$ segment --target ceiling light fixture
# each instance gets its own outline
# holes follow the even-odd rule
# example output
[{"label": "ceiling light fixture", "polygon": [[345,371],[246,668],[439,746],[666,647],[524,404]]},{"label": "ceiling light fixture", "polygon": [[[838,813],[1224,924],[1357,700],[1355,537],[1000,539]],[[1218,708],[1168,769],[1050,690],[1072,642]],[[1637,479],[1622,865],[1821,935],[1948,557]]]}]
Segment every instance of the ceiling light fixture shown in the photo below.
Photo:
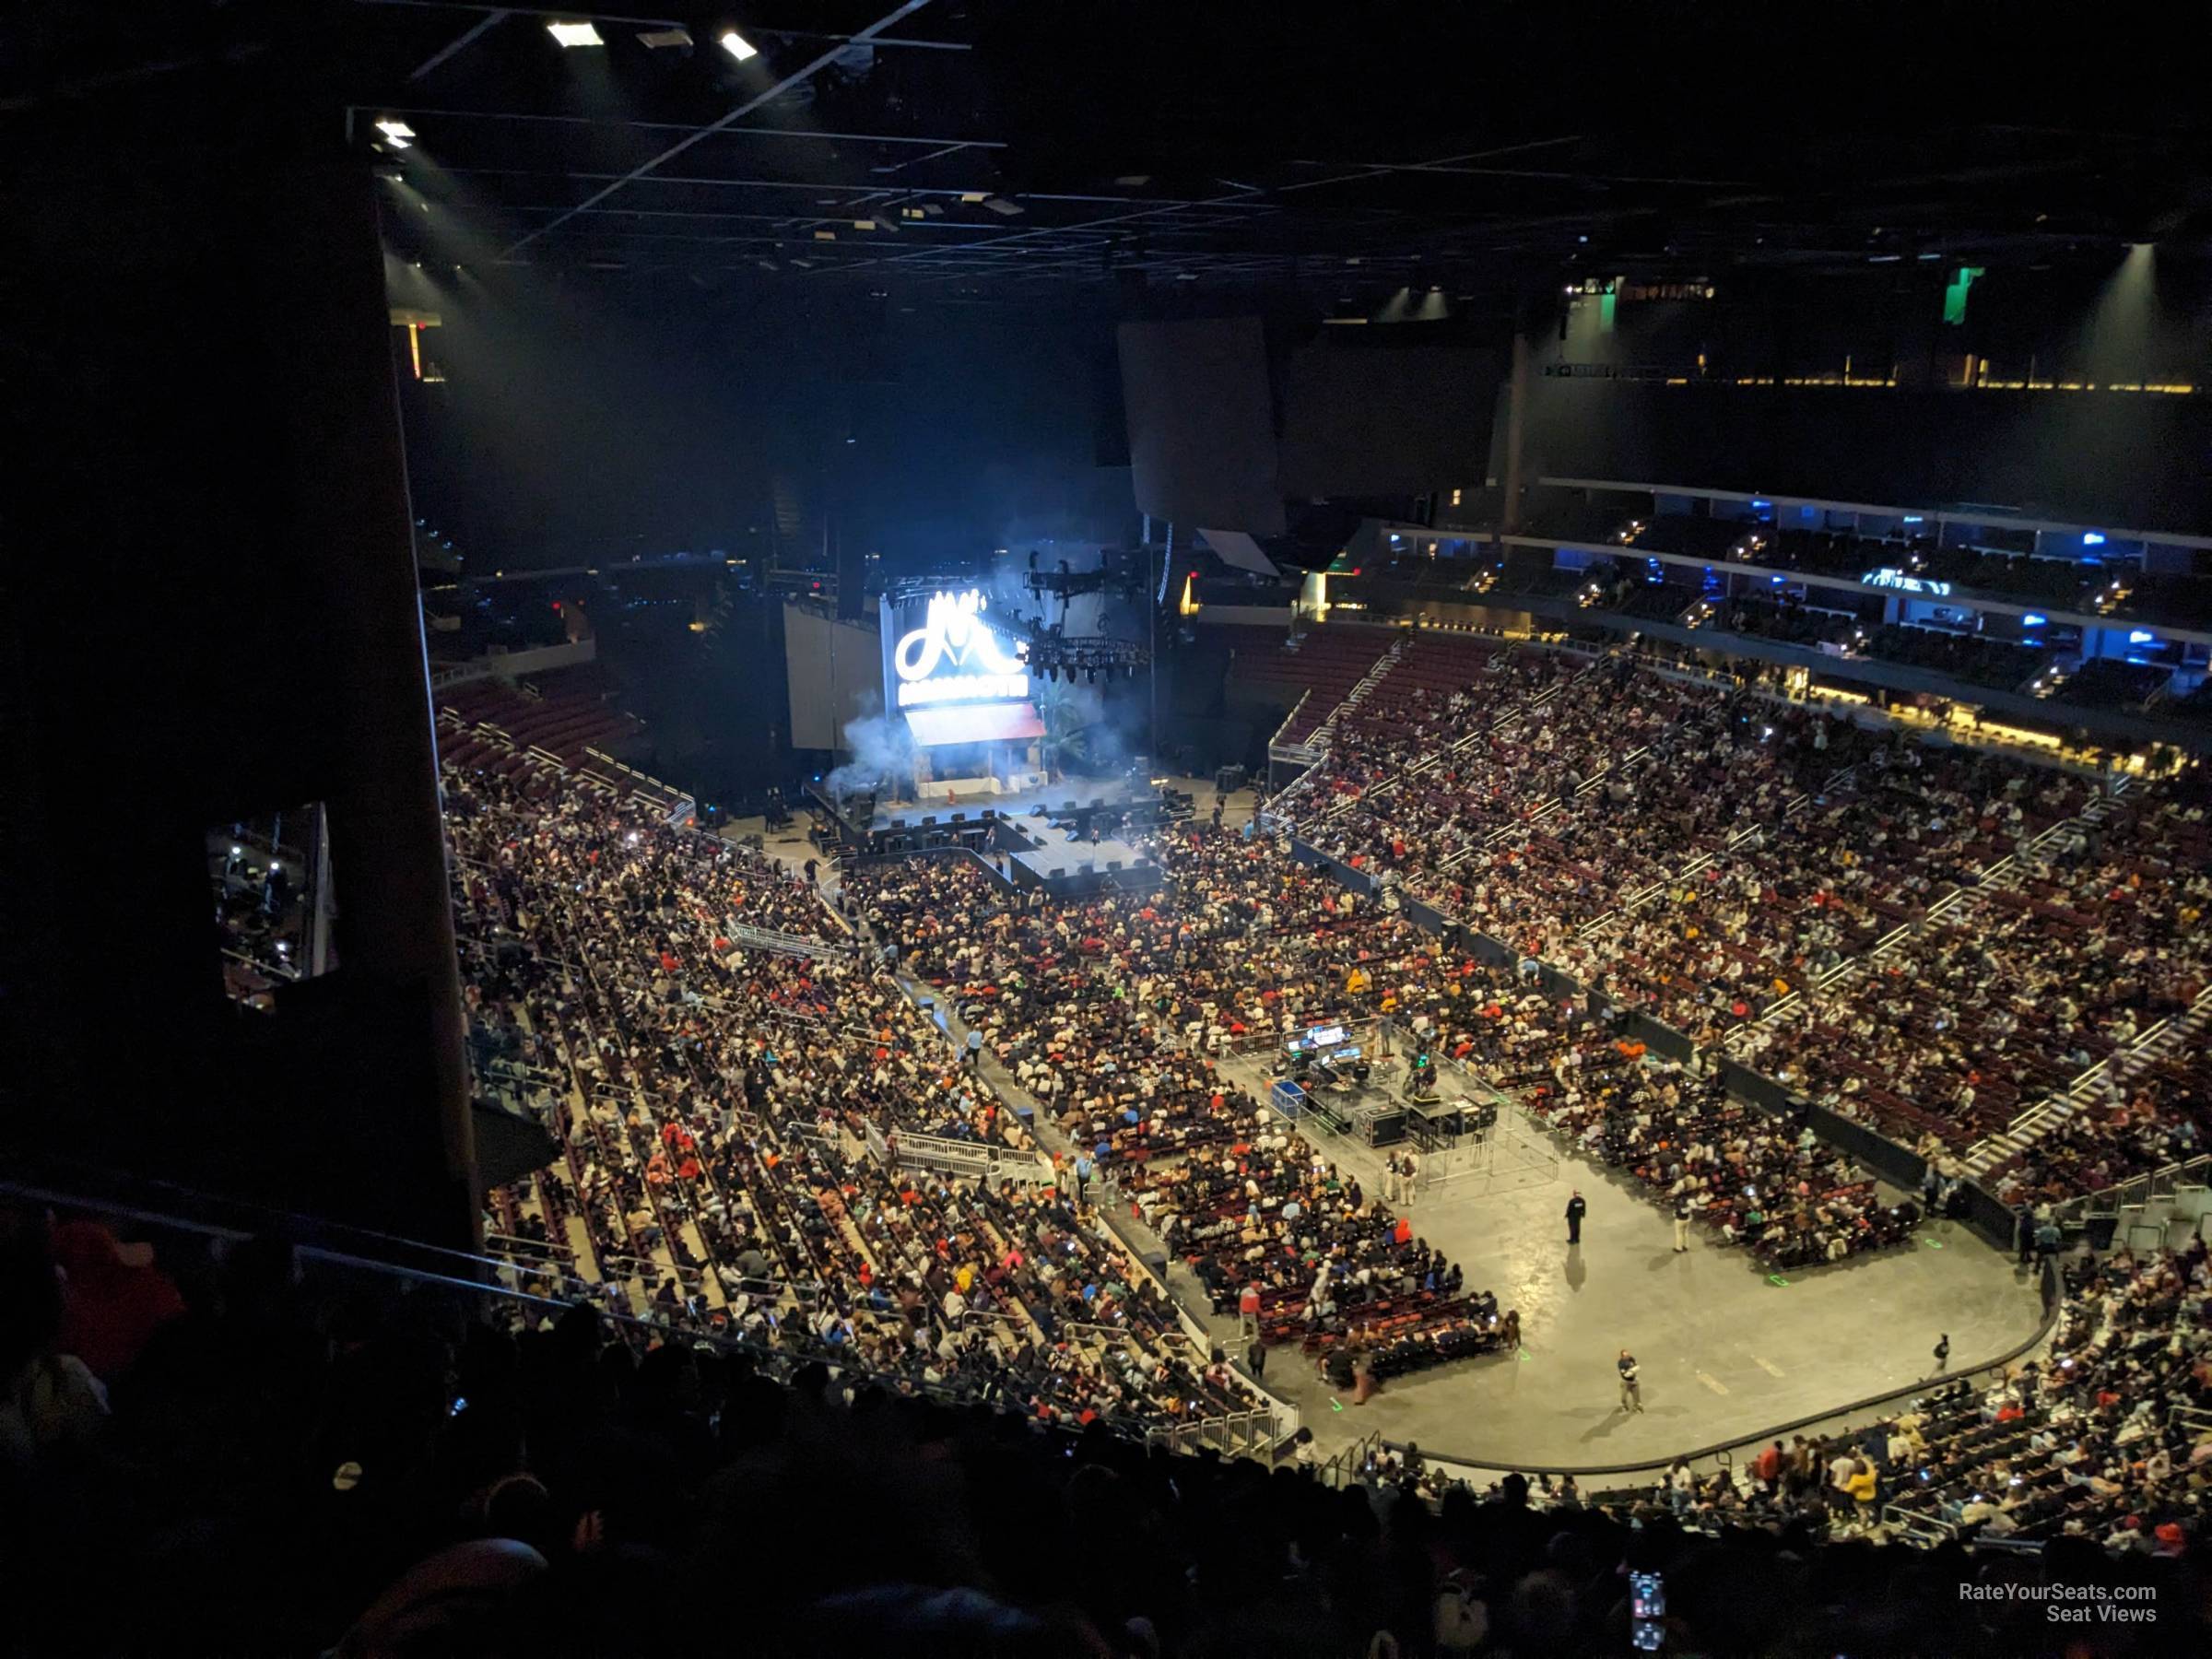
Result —
[{"label": "ceiling light fixture", "polygon": [[727,29],[718,38],[719,44],[737,62],[744,63],[759,56],[758,50],[735,29]]},{"label": "ceiling light fixture", "polygon": [[547,30],[563,48],[599,47],[605,43],[593,22],[585,21],[553,21],[547,23]]},{"label": "ceiling light fixture", "polygon": [[960,194],[959,200],[964,205],[981,205],[986,200],[986,193],[977,192],[968,192]]},{"label": "ceiling light fixture", "polygon": [[396,150],[403,150],[412,147],[411,140],[403,137],[388,136],[386,142],[388,147]]},{"label": "ceiling light fixture", "polygon": [[1004,217],[1013,217],[1021,215],[1026,211],[1023,207],[1004,198],[994,195],[985,198],[983,205],[991,210]]},{"label": "ceiling light fixture", "polygon": [[693,38],[686,28],[673,27],[663,29],[640,31],[637,37],[641,43],[650,49],[686,48],[693,44]]},{"label": "ceiling light fixture", "polygon": [[387,117],[379,120],[373,124],[389,138],[400,140],[411,140],[417,135],[411,127],[398,118]]}]

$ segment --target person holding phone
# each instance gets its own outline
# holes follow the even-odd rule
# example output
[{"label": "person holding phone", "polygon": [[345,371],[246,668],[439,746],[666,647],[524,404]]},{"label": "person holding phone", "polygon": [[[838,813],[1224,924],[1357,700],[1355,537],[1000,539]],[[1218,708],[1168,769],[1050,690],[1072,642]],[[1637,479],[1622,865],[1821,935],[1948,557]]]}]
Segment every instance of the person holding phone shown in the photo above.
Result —
[{"label": "person holding phone", "polygon": [[1640,1369],[1635,1359],[1628,1348],[1623,1347],[1619,1352],[1617,1363],[1620,1387],[1620,1409],[1626,1413],[1641,1413],[1644,1409],[1641,1401],[1640,1380]]}]

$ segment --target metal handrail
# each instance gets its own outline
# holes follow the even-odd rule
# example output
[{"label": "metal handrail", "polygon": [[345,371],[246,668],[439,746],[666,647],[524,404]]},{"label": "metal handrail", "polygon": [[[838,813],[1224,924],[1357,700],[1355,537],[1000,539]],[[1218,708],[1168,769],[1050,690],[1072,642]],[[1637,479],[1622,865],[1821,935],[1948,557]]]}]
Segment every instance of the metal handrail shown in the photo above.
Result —
[{"label": "metal handrail", "polygon": [[[2147,1205],[2159,1196],[2171,1196],[2192,1173],[2201,1182],[2212,1181],[2212,1154],[2201,1154],[2194,1158],[2170,1163],[2094,1192],[2078,1194],[2053,1206],[2053,1213],[2070,1219],[2118,1215],[2122,1208],[2134,1205]],[[2167,1184],[2163,1193],[2159,1190],[2161,1181]],[[2091,1207],[2109,1203],[2110,1207]]]}]

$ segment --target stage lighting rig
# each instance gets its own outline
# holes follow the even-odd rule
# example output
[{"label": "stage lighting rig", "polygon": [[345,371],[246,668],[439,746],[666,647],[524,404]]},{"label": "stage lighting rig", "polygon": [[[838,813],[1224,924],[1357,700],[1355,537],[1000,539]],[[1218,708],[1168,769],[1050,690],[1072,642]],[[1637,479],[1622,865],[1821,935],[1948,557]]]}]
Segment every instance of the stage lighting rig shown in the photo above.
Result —
[{"label": "stage lighting rig", "polygon": [[1057,597],[1064,602],[1074,597],[1100,593],[1135,594],[1143,591],[1147,582],[1147,574],[1140,556],[1107,552],[1097,569],[1074,571],[1066,559],[1060,559],[1055,570],[1040,570],[1035,550],[1028,555],[1028,569],[1023,578],[1024,587],[1034,595]]},{"label": "stage lighting rig", "polygon": [[1101,635],[1067,635],[1063,625],[1047,625],[1013,612],[994,613],[994,622],[1019,641],[1025,660],[1031,673],[1043,680],[1096,683],[1101,678],[1134,677],[1138,668],[1151,662],[1150,650],[1141,642]]}]

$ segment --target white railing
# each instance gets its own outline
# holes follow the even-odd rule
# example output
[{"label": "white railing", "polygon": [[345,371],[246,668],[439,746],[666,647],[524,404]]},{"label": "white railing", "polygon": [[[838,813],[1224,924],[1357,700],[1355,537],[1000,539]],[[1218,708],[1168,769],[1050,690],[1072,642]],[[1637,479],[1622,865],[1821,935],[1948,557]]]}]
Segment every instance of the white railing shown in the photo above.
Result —
[{"label": "white railing", "polygon": [[1180,1424],[1147,1429],[1147,1444],[1184,1452],[1207,1449],[1231,1456],[1269,1457],[1279,1438],[1272,1413],[1257,1409],[1207,1418]]},{"label": "white railing", "polygon": [[2212,988],[2208,988],[2182,1014],[2155,1022],[2124,1049],[2115,1051],[2072,1078],[2065,1089],[2048,1094],[2014,1116],[2005,1128],[1972,1144],[1963,1160],[1971,1174],[1983,1175],[2007,1162],[2087,1107],[2100,1084],[2112,1074],[2114,1061],[2125,1061],[2124,1071],[2159,1057],[2194,1035],[2212,1014]]},{"label": "white railing", "polygon": [[511,677],[592,662],[595,657],[595,641],[590,638],[514,652],[490,653],[462,664],[445,665],[433,669],[430,681],[433,692],[489,677]]},{"label": "white railing", "polygon": [[670,809],[670,824],[679,827],[697,814],[696,801],[689,794],[628,765],[597,748],[587,747],[583,753],[599,767],[612,771],[639,787],[632,788],[632,799],[650,809],[657,809],[672,799],[675,804]]},{"label": "white railing", "polygon": [[1290,728],[1312,694],[1312,688],[1307,688],[1299,697],[1271,736],[1268,745],[1271,759],[1277,749],[1302,749],[1311,746],[1292,744],[1284,735]]},{"label": "white railing", "polygon": [[810,957],[843,957],[850,954],[851,947],[847,942],[834,941],[743,924],[732,923],[727,925],[726,935],[735,945],[782,954]]},{"label": "white railing", "polygon": [[[927,1135],[900,1132],[883,1137],[879,1157],[887,1157],[900,1167],[924,1169],[960,1178],[991,1182],[1010,1180],[1025,1184],[1051,1184],[1055,1177],[1049,1160],[1040,1152],[1023,1152],[985,1143]],[[875,1149],[877,1136],[870,1134],[871,1149]]]}]

